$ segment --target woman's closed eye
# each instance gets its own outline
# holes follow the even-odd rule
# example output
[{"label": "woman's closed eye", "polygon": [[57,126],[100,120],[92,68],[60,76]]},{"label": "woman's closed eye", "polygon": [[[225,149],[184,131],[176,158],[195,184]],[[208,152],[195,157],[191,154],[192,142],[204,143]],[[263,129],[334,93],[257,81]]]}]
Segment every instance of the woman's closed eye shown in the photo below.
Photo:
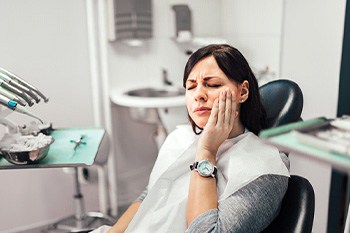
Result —
[{"label": "woman's closed eye", "polygon": [[[218,88],[222,86],[221,84],[211,84],[205,83],[204,85],[205,87],[214,88]],[[191,85],[185,88],[188,90],[191,90],[197,87],[195,86],[197,85]]]},{"label": "woman's closed eye", "polygon": [[206,86],[210,87],[215,88],[221,87],[221,84],[208,84],[207,82]]},{"label": "woman's closed eye", "polygon": [[194,85],[186,87],[187,90],[190,90],[196,87],[197,86]]}]

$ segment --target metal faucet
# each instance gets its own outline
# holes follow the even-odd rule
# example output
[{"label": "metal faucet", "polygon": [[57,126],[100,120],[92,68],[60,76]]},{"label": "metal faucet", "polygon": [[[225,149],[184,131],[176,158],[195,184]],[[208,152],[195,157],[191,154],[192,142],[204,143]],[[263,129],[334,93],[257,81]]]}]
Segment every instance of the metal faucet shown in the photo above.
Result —
[{"label": "metal faucet", "polygon": [[162,73],[163,83],[165,86],[172,86],[173,84],[168,78],[168,73],[166,69],[162,69]]}]

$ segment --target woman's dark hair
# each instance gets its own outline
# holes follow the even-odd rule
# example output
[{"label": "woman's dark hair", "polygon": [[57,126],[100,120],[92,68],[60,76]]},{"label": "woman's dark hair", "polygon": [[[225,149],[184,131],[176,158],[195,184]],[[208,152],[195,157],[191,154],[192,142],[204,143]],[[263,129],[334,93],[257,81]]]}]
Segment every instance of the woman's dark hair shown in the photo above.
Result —
[{"label": "woman's dark hair", "polygon": [[[235,48],[226,44],[212,44],[199,49],[192,54],[188,60],[184,71],[183,86],[185,87],[188,77],[191,71],[196,64],[203,59],[209,56],[213,56],[219,67],[229,79],[241,84],[246,79],[249,83],[249,97],[245,102],[241,104],[239,118],[243,125],[250,131],[257,135],[266,125],[266,112],[260,100],[259,87],[256,79],[248,63],[242,54]],[[197,132],[196,128],[203,130],[196,125],[189,115],[189,119],[192,125],[193,130],[196,134],[200,134],[201,132]]]}]

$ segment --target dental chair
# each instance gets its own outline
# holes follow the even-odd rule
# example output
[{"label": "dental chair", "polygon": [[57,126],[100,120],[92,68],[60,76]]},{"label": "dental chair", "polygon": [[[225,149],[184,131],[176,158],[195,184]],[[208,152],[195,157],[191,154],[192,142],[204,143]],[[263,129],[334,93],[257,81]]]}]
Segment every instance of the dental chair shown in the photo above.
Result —
[{"label": "dental chair", "polygon": [[299,86],[294,82],[290,80],[280,79],[267,83],[259,88],[260,95],[262,103],[266,111],[267,117],[267,124],[266,129],[275,127],[294,122],[301,120],[301,114],[303,107],[303,95],[301,90]]},{"label": "dental chair", "polygon": [[[288,185],[288,188],[282,202],[280,212],[273,221],[262,233],[311,233],[312,231],[315,205],[315,199],[313,187],[307,179],[303,177],[295,175],[291,175]],[[262,102],[267,114],[267,125],[266,129],[280,126],[284,124],[295,122],[301,120],[301,114],[303,106],[303,95],[299,86],[294,81],[281,79],[279,80],[272,81],[260,87],[259,90]]]}]

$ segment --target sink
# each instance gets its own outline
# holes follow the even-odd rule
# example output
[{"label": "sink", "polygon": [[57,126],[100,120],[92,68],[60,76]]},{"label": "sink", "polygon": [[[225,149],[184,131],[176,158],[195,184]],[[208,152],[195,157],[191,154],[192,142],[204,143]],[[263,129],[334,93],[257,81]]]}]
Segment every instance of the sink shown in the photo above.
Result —
[{"label": "sink", "polygon": [[182,96],[185,94],[185,90],[183,88],[171,89],[164,89],[149,87],[145,88],[141,88],[133,90],[127,91],[126,94],[130,96],[143,97],[169,97]]},{"label": "sink", "polygon": [[131,119],[145,123],[160,124],[166,129],[166,132],[170,132],[176,128],[176,125],[187,123],[187,111],[185,101],[185,89],[180,87],[150,86],[139,86],[137,87],[126,87],[112,90],[110,94],[111,101],[119,106],[128,107]]},{"label": "sink", "polygon": [[147,86],[139,86],[141,87],[121,88],[116,90],[112,90],[110,95],[112,102],[118,105],[127,107],[148,108],[159,108],[178,107],[185,106],[185,92],[184,88],[177,87]]}]

